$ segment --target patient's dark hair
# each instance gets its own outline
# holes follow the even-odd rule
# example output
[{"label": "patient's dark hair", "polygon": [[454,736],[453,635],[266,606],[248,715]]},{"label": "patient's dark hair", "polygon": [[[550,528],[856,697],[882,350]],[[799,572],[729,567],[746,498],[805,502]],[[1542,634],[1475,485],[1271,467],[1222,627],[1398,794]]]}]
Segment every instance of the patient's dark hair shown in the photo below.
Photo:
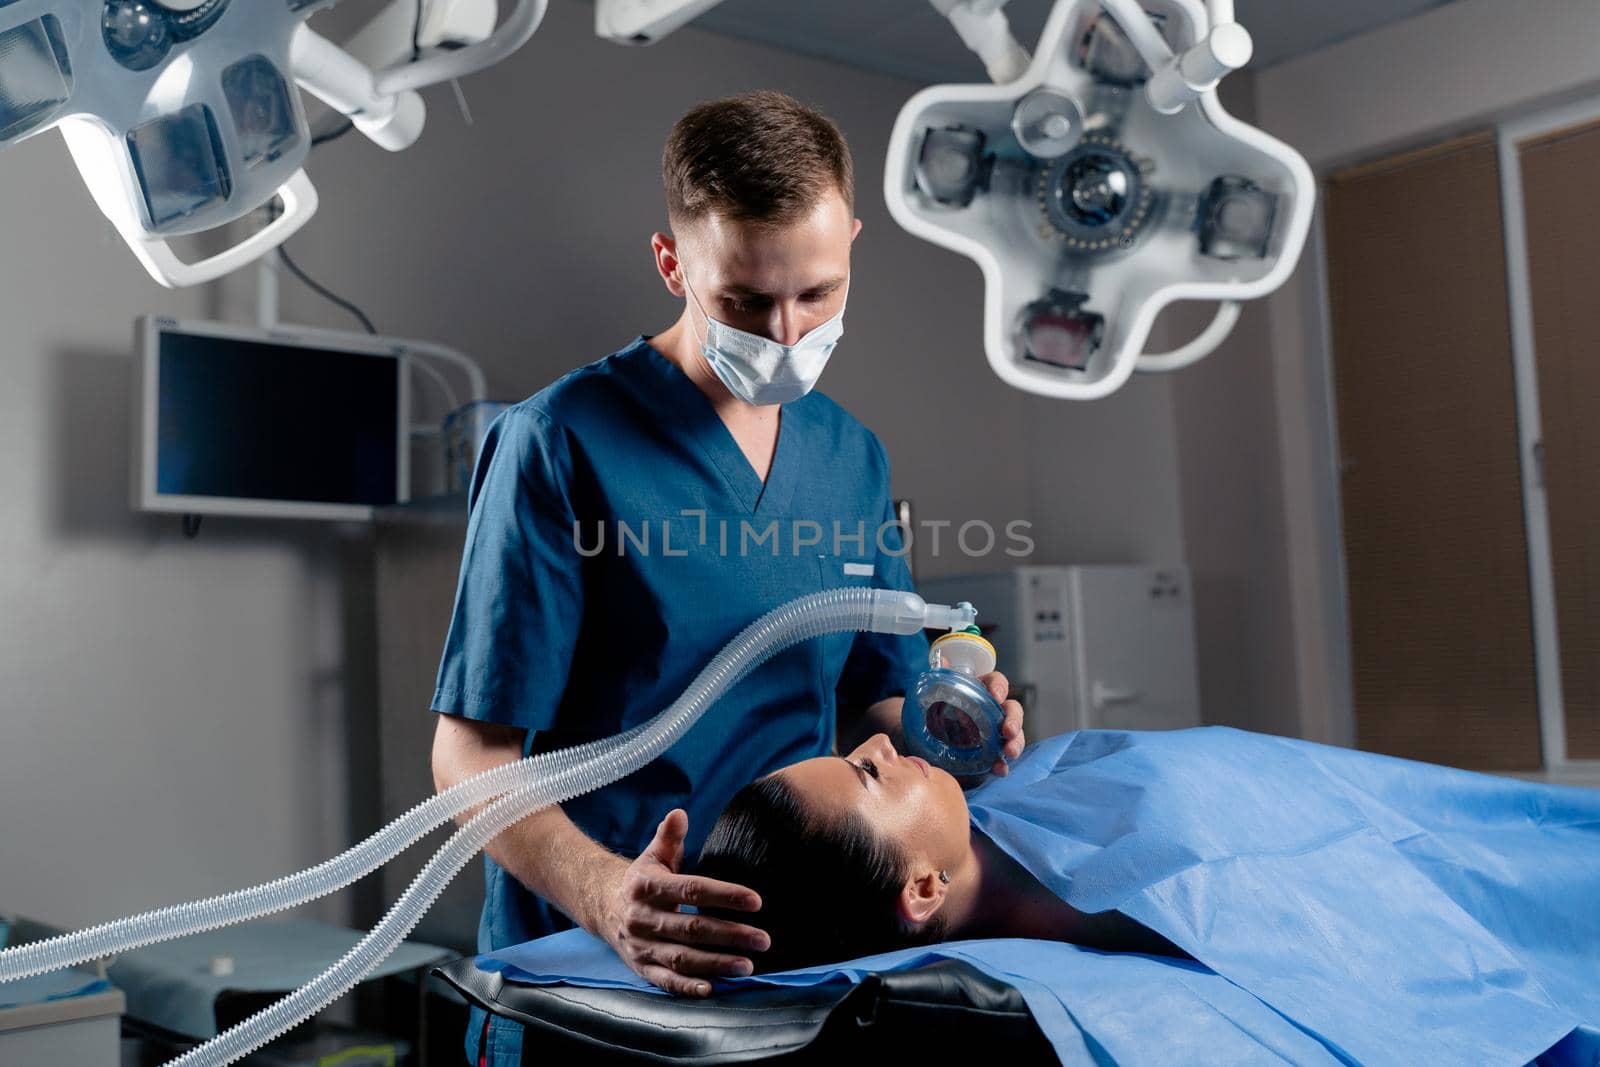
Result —
[{"label": "patient's dark hair", "polygon": [[701,875],[747,886],[759,894],[763,907],[756,913],[711,911],[706,913],[766,930],[772,943],[766,953],[747,953],[758,971],[775,971],[839,961],[939,940],[945,927],[941,916],[917,930],[907,929],[898,916],[897,901],[910,871],[909,860],[895,842],[882,839],[860,816],[822,817],[807,809],[801,797],[780,776],[770,775],[743,788],[724,809],[701,851],[696,872]]}]

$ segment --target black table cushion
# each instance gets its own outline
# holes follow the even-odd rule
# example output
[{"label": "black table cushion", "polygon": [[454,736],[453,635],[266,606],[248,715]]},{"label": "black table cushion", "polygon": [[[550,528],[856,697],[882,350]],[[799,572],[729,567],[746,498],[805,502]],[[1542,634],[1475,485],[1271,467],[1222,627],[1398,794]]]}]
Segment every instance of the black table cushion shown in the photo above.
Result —
[{"label": "black table cushion", "polygon": [[1056,1058],[1017,990],[961,961],[945,960],[909,970],[869,975],[856,986],[841,982],[805,987],[750,986],[704,999],[669,997],[639,991],[558,985],[536,986],[504,982],[498,973],[482,972],[469,957],[436,969],[435,973],[489,1012],[524,1024],[524,1065],[697,1064],[769,1063],[852,1067],[864,1057],[884,1056],[893,1064],[915,1055],[1003,1056],[1008,1067],[1056,1064]]}]

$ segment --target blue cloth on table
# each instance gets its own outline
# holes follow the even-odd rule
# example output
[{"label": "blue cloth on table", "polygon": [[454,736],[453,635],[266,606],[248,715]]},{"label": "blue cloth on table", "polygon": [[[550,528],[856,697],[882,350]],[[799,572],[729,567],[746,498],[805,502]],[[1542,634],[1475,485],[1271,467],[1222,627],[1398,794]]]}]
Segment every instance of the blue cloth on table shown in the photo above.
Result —
[{"label": "blue cloth on table", "polygon": [[[1059,943],[1006,940],[952,943],[742,981],[780,984],[857,980],[868,971],[913,967],[934,958],[961,958],[1018,988],[1065,1063],[1293,1063],[1594,1064],[1600,1056],[1600,791],[1542,785],[1227,729],[1205,728],[1171,733],[1080,731],[1033,746],[1011,771],[969,795],[973,824],[1064,899],[1082,911],[1120,910],[1187,950],[1198,962],[1087,950]],[[600,942],[577,930],[479,958],[514,981],[646,987]]]},{"label": "blue cloth on table", "polygon": [[[78,969],[67,969],[0,984],[0,1010],[21,1005],[95,994],[111,990],[112,984],[94,973]],[[6,947],[11,925],[10,919],[0,916],[0,947]]]},{"label": "blue cloth on table", "polygon": [[0,1010],[21,1005],[60,1000],[106,992],[113,988],[110,982],[91,972],[74,969],[67,969],[0,984]]}]

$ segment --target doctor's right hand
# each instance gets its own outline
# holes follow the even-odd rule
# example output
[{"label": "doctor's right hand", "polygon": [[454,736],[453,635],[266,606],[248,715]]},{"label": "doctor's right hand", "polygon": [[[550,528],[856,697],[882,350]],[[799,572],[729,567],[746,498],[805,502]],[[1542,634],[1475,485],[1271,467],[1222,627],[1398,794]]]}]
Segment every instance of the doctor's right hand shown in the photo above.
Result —
[{"label": "doctor's right hand", "polygon": [[600,934],[632,970],[669,993],[703,997],[711,994],[710,978],[750,975],[753,969],[750,959],[739,952],[766,951],[770,942],[767,934],[757,928],[704,915],[680,912],[679,905],[750,912],[760,910],[760,896],[746,887],[713,879],[681,874],[689,818],[683,809],[673,809],[661,823],[648,847],[627,869],[619,884],[613,888]]}]

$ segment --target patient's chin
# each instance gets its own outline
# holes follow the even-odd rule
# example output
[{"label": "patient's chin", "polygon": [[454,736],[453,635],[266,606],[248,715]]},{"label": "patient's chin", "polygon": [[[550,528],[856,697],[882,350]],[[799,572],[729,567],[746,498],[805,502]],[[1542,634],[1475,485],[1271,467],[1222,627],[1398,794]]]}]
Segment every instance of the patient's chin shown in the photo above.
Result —
[{"label": "patient's chin", "polygon": [[965,821],[968,814],[965,792],[957,778],[942,768],[935,767],[933,780],[940,789],[941,800],[948,805],[951,818]]}]

